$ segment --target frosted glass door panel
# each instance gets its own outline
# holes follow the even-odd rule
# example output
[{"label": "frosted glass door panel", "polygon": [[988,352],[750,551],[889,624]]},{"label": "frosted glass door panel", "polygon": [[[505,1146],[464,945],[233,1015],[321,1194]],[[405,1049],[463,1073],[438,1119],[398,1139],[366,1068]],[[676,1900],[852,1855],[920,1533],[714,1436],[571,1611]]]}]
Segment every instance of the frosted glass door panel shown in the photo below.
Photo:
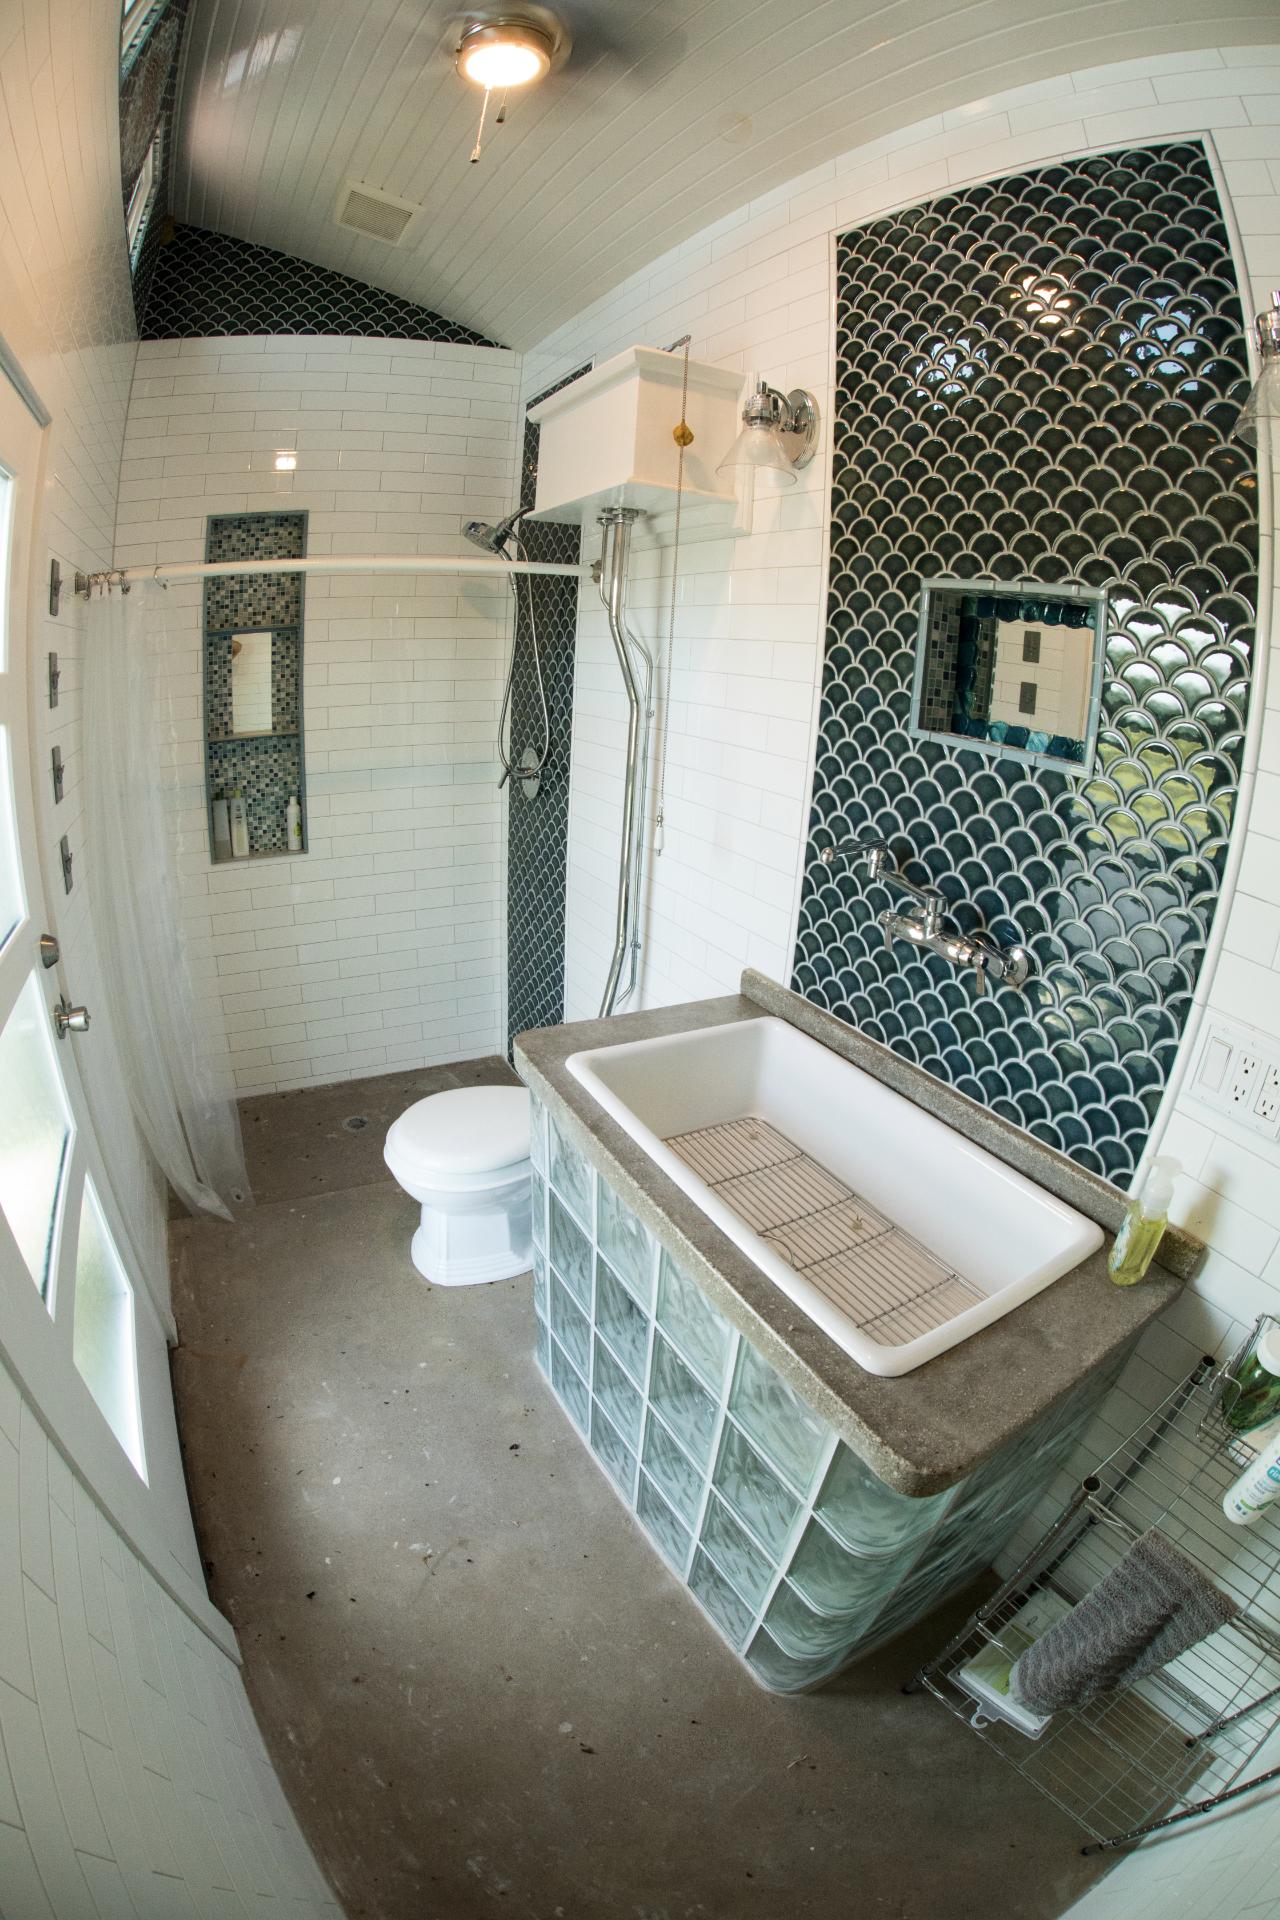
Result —
[{"label": "frosted glass door panel", "polygon": [[37,1287],[45,1297],[52,1268],[62,1187],[72,1138],[71,1119],[54,1054],[48,1010],[35,975],[29,976],[0,1034],[0,1198],[0,1206]]},{"label": "frosted glass door panel", "polygon": [[111,1237],[91,1182],[86,1180],[81,1208],[76,1259],[73,1352],[74,1362],[100,1409],[139,1474],[145,1477],[139,1406],[133,1292]]}]

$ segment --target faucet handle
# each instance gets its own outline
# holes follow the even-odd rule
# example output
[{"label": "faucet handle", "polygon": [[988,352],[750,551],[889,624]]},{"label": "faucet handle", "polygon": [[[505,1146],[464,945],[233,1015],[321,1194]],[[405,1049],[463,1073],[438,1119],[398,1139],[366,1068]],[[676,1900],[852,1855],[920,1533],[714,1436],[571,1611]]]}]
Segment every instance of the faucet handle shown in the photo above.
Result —
[{"label": "faucet handle", "polygon": [[975,946],[971,961],[974,974],[974,994],[978,997],[984,996],[988,990],[988,968],[991,958],[981,946]]}]

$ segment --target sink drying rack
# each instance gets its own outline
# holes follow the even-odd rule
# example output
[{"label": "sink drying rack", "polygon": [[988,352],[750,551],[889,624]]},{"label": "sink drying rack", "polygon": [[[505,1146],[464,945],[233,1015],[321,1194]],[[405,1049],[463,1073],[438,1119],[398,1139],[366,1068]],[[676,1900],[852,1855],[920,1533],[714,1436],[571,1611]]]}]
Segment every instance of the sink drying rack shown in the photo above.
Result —
[{"label": "sink drying rack", "polygon": [[[1218,1401],[1249,1341],[1224,1367],[1205,1357],[1149,1417],[1082,1481],[1064,1509],[1001,1587],[904,1689],[925,1688],[1091,1835],[1085,1854],[1119,1848],[1204,1814],[1280,1778],[1280,1765],[1247,1774],[1280,1719],[1280,1502],[1247,1527],[1227,1522],[1220,1501],[1253,1452],[1221,1419]],[[1028,1602],[1047,1594],[1074,1606],[1109,1572],[1136,1538],[1155,1527],[1236,1602],[1240,1610],[1233,1620],[1165,1667],[1133,1684],[1055,1713],[1037,1738],[991,1713],[960,1680],[960,1671],[993,1644],[1014,1655],[1026,1642],[1013,1623]]]}]

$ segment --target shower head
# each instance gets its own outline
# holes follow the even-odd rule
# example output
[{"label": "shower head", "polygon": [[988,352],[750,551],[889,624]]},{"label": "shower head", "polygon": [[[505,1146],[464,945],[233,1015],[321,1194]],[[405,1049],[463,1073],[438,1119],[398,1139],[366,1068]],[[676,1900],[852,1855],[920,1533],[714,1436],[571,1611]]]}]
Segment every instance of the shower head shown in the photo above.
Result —
[{"label": "shower head", "polygon": [[518,522],[532,509],[521,507],[498,523],[490,524],[475,520],[464,523],[462,531],[467,539],[484,551],[505,556],[507,546]]}]

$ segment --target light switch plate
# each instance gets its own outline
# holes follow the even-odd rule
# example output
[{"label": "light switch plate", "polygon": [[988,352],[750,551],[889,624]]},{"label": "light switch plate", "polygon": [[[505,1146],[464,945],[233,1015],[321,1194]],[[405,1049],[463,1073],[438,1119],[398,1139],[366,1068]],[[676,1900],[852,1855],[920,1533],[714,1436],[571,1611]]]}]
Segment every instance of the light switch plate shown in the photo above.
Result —
[{"label": "light switch plate", "polygon": [[1206,1023],[1189,1090],[1193,1098],[1247,1130],[1271,1141],[1280,1140],[1280,1040],[1211,1015]]}]

